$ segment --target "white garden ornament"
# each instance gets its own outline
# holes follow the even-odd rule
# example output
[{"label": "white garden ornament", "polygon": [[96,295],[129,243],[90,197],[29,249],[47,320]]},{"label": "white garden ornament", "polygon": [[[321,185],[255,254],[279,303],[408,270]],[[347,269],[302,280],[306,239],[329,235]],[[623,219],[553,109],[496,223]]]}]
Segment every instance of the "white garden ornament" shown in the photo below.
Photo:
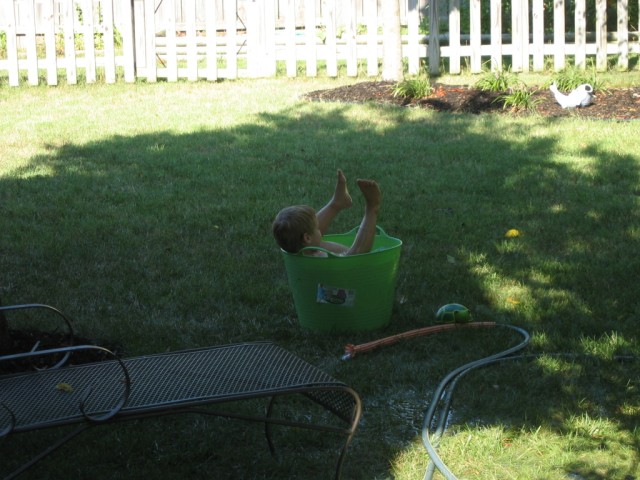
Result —
[{"label": "white garden ornament", "polygon": [[554,94],[556,100],[562,108],[566,108],[585,107],[591,104],[593,97],[593,87],[588,84],[584,84],[580,85],[567,95],[560,92],[554,82],[550,87],[551,92]]}]

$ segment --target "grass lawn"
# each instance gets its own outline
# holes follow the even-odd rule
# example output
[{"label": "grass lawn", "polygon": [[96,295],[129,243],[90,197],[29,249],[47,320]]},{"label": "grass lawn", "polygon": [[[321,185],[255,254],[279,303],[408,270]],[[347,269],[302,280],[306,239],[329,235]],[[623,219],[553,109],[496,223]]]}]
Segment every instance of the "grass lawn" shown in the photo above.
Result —
[{"label": "grass lawn", "polygon": [[[342,348],[435,323],[434,312],[443,304],[457,302],[470,307],[475,319],[517,325],[532,334],[526,357],[477,370],[465,377],[456,390],[449,425],[437,451],[459,479],[630,479],[640,477],[640,369],[638,276],[640,272],[640,188],[639,123],[529,117],[452,115],[389,107],[302,102],[300,94],[355,81],[345,79],[281,79],[231,82],[0,88],[0,296],[5,304],[38,302],[52,304],[73,317],[77,333],[115,347],[126,356],[241,341],[273,340],[353,387],[363,397],[364,415],[347,457],[343,479],[422,479],[429,460],[420,438],[422,419],[438,383],[450,371],[467,362],[508,348],[520,340],[510,329],[458,331],[405,341],[342,362]],[[378,179],[385,195],[379,225],[404,242],[391,324],[382,331],[324,335],[299,329],[282,259],[269,230],[278,209],[299,202],[321,207],[332,192],[336,168],[345,170],[355,206],[335,221],[334,232],[346,231],[359,222],[363,206],[354,183],[359,176]],[[338,439],[282,429],[279,433],[280,460],[271,459],[259,425],[186,416],[94,429],[30,471],[24,478],[195,478],[331,478]],[[1,469],[57,437],[54,431],[0,439]],[[519,236],[504,236],[512,228]]]}]

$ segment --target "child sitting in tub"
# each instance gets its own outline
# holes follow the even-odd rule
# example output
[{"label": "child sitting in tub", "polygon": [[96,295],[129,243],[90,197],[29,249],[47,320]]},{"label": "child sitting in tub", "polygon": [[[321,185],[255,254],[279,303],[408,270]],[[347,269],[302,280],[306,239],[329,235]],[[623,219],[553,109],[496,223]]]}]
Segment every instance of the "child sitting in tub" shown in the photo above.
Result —
[{"label": "child sitting in tub", "polygon": [[[338,168],[336,185],[333,197],[317,214],[314,209],[305,205],[300,205],[287,207],[280,211],[273,222],[273,234],[279,246],[286,251],[292,253],[297,253],[305,247],[320,247],[338,255],[350,255],[368,253],[372,248],[376,231],[376,223],[382,200],[381,190],[374,180],[358,179],[357,184],[365,198],[365,208],[364,215],[354,241],[350,247],[336,243],[324,241],[322,237],[328,229],[333,219],[339,212],[352,206],[352,199],[348,191],[345,177],[342,171]],[[306,249],[303,254],[314,256],[328,256],[322,250]]]}]

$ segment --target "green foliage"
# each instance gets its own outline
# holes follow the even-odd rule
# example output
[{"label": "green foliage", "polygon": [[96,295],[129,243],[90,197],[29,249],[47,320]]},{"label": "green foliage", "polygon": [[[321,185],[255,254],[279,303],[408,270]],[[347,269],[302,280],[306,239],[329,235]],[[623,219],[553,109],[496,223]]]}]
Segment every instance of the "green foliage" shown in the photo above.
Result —
[{"label": "green foliage", "polygon": [[476,82],[475,86],[481,90],[493,92],[507,92],[512,86],[516,84],[518,80],[516,76],[511,73],[510,70],[499,70],[501,71],[486,72],[481,79]]},{"label": "green foliage", "polygon": [[0,58],[6,58],[7,56],[7,41],[6,32],[2,31],[0,31]]},{"label": "green foliage", "polygon": [[540,103],[541,99],[534,96],[536,90],[529,89],[524,82],[519,82],[518,84],[510,88],[507,93],[499,96],[496,100],[503,104],[503,109],[510,109],[516,111],[520,111],[535,112],[539,103]]},{"label": "green foliage", "polygon": [[393,96],[411,99],[418,99],[423,98],[431,94],[433,90],[428,76],[420,76],[419,77],[408,79],[404,79],[396,84],[393,89]]},{"label": "green foliage", "polygon": [[573,90],[581,84],[588,84],[592,86],[595,91],[607,91],[606,86],[604,81],[598,77],[595,65],[588,69],[583,69],[573,66],[565,68],[554,75],[553,81],[555,81],[556,85],[561,92],[568,92]]}]

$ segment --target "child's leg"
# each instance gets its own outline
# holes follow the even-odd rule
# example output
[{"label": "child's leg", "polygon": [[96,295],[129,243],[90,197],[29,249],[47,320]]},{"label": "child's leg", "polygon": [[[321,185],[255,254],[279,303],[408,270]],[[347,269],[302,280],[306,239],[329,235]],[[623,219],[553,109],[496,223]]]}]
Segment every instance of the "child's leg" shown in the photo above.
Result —
[{"label": "child's leg", "polygon": [[372,249],[375,238],[377,218],[381,206],[382,198],[380,189],[377,183],[372,180],[362,180],[358,179],[357,183],[365,198],[365,213],[353,244],[346,254],[349,255],[363,253],[368,253]]},{"label": "child's leg", "polygon": [[338,169],[337,174],[337,180],[334,194],[332,198],[321,210],[317,212],[318,226],[322,234],[324,235],[328,229],[332,221],[339,212],[344,209],[352,207],[352,199],[348,191],[345,177],[342,171]]}]

